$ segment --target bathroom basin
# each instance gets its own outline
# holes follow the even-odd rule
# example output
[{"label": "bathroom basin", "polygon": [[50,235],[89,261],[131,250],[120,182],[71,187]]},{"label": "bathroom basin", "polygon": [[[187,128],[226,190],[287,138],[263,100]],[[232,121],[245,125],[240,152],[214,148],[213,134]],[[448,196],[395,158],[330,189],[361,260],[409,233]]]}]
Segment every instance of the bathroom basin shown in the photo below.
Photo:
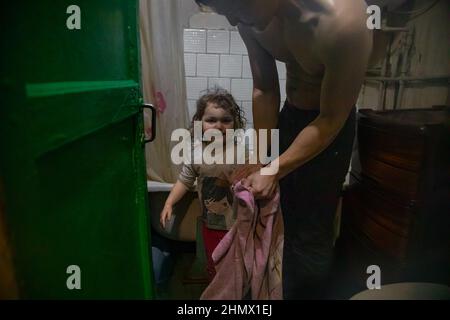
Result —
[{"label": "bathroom basin", "polygon": [[147,181],[147,185],[149,200],[149,204],[151,223],[153,230],[163,237],[173,240],[182,241],[190,241],[194,242],[196,239],[196,233],[197,217],[201,215],[200,208],[196,191],[189,191],[174,207],[172,217],[166,224],[164,229],[160,223],[160,213],[164,206],[166,200],[174,184],[167,183],[163,183],[152,181]]}]

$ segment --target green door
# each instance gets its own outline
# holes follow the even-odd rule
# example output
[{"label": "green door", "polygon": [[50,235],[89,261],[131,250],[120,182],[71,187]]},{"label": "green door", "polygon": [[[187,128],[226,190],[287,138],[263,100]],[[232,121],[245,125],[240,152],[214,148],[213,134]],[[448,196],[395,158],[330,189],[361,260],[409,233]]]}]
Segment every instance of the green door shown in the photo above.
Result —
[{"label": "green door", "polygon": [[[153,290],[147,221],[147,198],[142,119],[137,21],[137,0],[57,0],[11,1],[2,3],[0,142],[0,182],[3,186],[8,234],[13,253],[16,276],[22,298],[104,299],[153,298]],[[76,12],[66,10],[71,4],[80,7],[80,29],[69,29],[66,21]]]}]

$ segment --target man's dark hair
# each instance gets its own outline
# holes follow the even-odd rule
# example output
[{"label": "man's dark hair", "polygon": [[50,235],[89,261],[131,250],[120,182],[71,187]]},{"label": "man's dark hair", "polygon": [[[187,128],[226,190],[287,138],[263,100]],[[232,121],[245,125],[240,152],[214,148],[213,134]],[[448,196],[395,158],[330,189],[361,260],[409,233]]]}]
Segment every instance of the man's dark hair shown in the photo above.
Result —
[{"label": "man's dark hair", "polygon": [[211,8],[211,5],[214,0],[195,0],[195,1],[199,7],[202,7]]},{"label": "man's dark hair", "polygon": [[211,0],[195,0],[196,3],[201,6],[208,6],[210,4]]}]

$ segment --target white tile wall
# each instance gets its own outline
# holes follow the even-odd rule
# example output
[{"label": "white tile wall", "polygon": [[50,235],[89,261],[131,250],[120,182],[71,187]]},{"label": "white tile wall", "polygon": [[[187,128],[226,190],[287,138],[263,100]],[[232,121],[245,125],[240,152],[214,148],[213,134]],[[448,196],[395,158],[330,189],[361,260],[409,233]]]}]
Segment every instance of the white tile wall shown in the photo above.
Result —
[{"label": "white tile wall", "polygon": [[231,89],[230,82],[231,82],[230,78],[208,78],[208,88],[214,88],[212,87],[218,86],[228,91],[232,90]]},{"label": "white tile wall", "polygon": [[205,53],[206,51],[206,30],[196,29],[184,29],[184,52]]},{"label": "white tile wall", "polygon": [[196,100],[188,100],[188,108],[189,118],[189,122],[191,121],[196,111]]},{"label": "white tile wall", "polygon": [[[253,84],[252,77],[247,50],[238,32],[234,31],[215,29],[211,29],[207,30],[201,26],[198,30],[193,28],[184,30],[185,59],[186,82],[189,113],[191,118],[195,111],[196,100],[203,94],[207,88],[211,88],[218,86],[231,92],[246,114],[246,117],[249,122],[247,127],[253,127],[253,120],[251,106]],[[281,108],[285,100],[286,68],[284,63],[278,61],[276,62],[280,82]]]},{"label": "white tile wall", "polygon": [[232,31],[231,33],[230,48],[230,52],[233,54],[240,54],[245,55],[247,54],[247,50],[243,41],[239,33],[240,32]]},{"label": "white tile wall", "polygon": [[192,53],[185,53],[184,55],[185,75],[188,76],[196,76],[196,65],[197,55]]},{"label": "white tile wall", "polygon": [[[207,13],[199,12],[189,17],[189,24],[190,28],[210,29],[221,30],[235,30],[235,27],[231,26],[225,16],[212,13]],[[197,5],[191,0],[190,1],[186,0],[180,0],[179,3],[183,6],[189,6],[188,8],[181,8],[182,11],[184,9],[183,16],[186,14],[186,10],[192,10],[197,11]]]},{"label": "white tile wall", "polygon": [[221,55],[220,58],[220,76],[223,77],[240,78],[242,74],[242,56],[240,55]]},{"label": "white tile wall", "polygon": [[285,64],[284,62],[276,61],[276,65],[277,67],[279,80],[285,80],[286,78],[286,69]]},{"label": "white tile wall", "polygon": [[230,35],[229,31],[223,30],[208,30],[207,33],[207,52],[210,53],[217,53],[228,54],[229,52],[230,39]]},{"label": "white tile wall", "polygon": [[245,114],[247,121],[253,123],[252,105],[252,102],[250,101],[243,101],[241,105],[242,108]]},{"label": "white tile wall", "polygon": [[286,80],[281,80],[279,81],[280,89],[280,101],[283,102],[285,101],[286,97]]},{"label": "white tile wall", "polygon": [[218,77],[219,73],[219,55],[211,54],[198,54],[197,57],[197,76],[201,76],[199,77],[205,76]]},{"label": "white tile wall", "polygon": [[249,58],[247,55],[243,55],[245,56],[242,56],[243,61],[242,64],[242,78],[252,78],[251,68],[250,65]]},{"label": "white tile wall", "polygon": [[232,79],[231,82],[231,92],[235,99],[238,100],[251,100],[252,94],[253,85],[253,81],[250,79]]},{"label": "white tile wall", "polygon": [[186,84],[187,98],[190,99],[195,99],[195,100],[199,98],[203,91],[207,89],[207,78],[193,77],[186,77]]}]

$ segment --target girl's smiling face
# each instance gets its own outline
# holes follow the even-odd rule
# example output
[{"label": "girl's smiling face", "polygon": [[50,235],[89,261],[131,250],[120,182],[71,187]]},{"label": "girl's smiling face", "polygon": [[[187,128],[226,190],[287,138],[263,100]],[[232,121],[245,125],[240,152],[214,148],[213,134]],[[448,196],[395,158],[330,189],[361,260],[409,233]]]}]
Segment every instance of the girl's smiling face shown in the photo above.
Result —
[{"label": "girl's smiling face", "polygon": [[234,129],[234,121],[233,117],[230,112],[218,106],[214,103],[208,103],[203,115],[202,120],[202,126],[203,132],[210,129],[216,129],[222,132],[225,137],[226,129]]}]

